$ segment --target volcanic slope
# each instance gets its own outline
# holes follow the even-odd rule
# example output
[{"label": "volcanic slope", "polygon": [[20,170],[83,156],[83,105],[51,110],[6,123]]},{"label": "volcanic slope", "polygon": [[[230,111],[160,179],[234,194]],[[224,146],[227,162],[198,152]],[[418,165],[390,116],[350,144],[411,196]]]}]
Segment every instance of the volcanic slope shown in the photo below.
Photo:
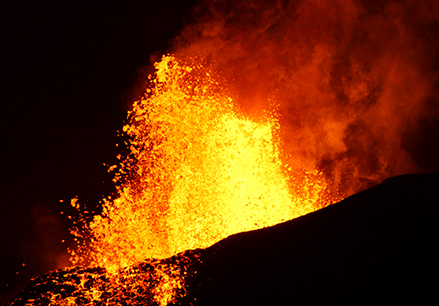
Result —
[{"label": "volcanic slope", "polygon": [[[338,203],[301,217],[272,227],[233,235],[204,250],[199,249],[185,252],[165,260],[149,260],[127,269],[128,274],[121,273],[123,280],[120,290],[114,287],[103,269],[64,268],[33,279],[8,305],[41,305],[69,303],[87,305],[157,305],[153,298],[156,289],[155,268],[158,264],[175,264],[186,274],[185,289],[180,288],[180,293],[187,292],[186,296],[178,298],[172,305],[359,305],[412,305],[437,304],[437,282],[439,252],[437,248],[439,229],[439,174],[416,174],[391,178],[372,188],[354,195]],[[100,290],[104,292],[97,301],[92,301],[90,294]]]},{"label": "volcanic slope", "polygon": [[439,174],[418,174],[393,177],[372,188],[354,195],[338,203],[315,212],[270,228],[237,234],[221,241],[204,251],[199,259],[203,262],[196,268],[198,272],[189,287],[189,293],[179,305],[372,305],[417,305],[438,304],[437,284],[439,250],[437,246],[439,230]]}]

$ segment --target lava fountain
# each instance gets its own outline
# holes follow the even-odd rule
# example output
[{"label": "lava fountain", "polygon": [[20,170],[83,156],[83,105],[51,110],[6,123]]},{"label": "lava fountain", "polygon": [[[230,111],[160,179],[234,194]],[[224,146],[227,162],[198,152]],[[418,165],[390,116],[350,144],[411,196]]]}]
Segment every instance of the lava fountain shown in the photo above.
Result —
[{"label": "lava fountain", "polygon": [[[172,55],[165,56],[155,64],[156,71],[148,80],[149,85],[142,99],[134,103],[123,130],[128,139],[126,143],[129,153],[119,157],[120,163],[109,168],[115,171],[116,196],[103,199],[102,212],[91,220],[82,219],[73,231],[79,245],[70,251],[72,263],[77,267],[64,269],[55,276],[58,291],[27,299],[32,303],[42,299],[60,304],[145,304],[145,295],[153,297],[147,303],[165,305],[184,293],[185,277],[191,273],[187,268],[191,260],[196,260],[196,249],[205,248],[232,234],[266,227],[309,213],[377,183],[390,176],[419,171],[417,153],[410,143],[424,122],[437,117],[437,51],[436,36],[438,6],[431,1],[384,1],[374,4],[351,0],[268,1],[262,0],[246,1],[210,0],[197,10],[197,22],[187,25],[173,42]],[[80,210],[85,209],[73,199],[72,205]],[[61,283],[71,286],[58,288]]]},{"label": "lava fountain", "polygon": [[[279,123],[276,117],[275,105],[257,120],[245,116],[234,103],[221,79],[206,68],[202,60],[195,58],[184,61],[168,55],[155,65],[157,70],[144,98],[136,102],[129,114],[129,123],[122,129],[130,138],[129,145],[130,153],[118,166],[114,181],[117,185],[118,198],[105,200],[102,214],[94,217],[93,221],[85,225],[85,232],[74,231],[81,243],[76,251],[71,251],[73,264],[104,267],[110,274],[116,274],[120,271],[149,258],[164,259],[184,251],[207,247],[233,234],[274,225],[313,211],[320,207],[330,204],[326,190],[327,184],[322,174],[316,169],[304,169],[302,173],[292,173],[290,167],[284,162],[278,136]],[[169,273],[170,268],[166,267],[163,273]],[[165,304],[173,298],[167,296]],[[176,282],[175,286],[180,287],[182,282]],[[178,275],[172,275],[174,282]]]},{"label": "lava fountain", "polygon": [[150,79],[150,86],[141,100],[135,102],[123,130],[128,139],[129,154],[124,157],[118,156],[120,163],[110,167],[109,171],[116,170],[114,179],[118,196],[103,199],[102,212],[91,220],[85,217],[88,212],[75,198],[71,203],[82,215],[71,232],[76,237],[77,247],[69,250],[74,267],[61,269],[31,280],[27,287],[10,305],[25,303],[35,305],[51,304],[64,305],[118,305],[125,302],[134,305],[154,304],[165,305],[185,295],[185,279],[195,273],[190,267],[198,257],[198,249],[206,248],[233,234],[267,227],[293,219],[339,200],[328,192],[326,178],[318,169],[303,167],[300,172],[294,171],[285,161],[292,158],[280,148],[279,123],[275,100],[270,101],[271,107],[256,119],[245,115],[234,102],[227,90],[226,82],[211,71],[203,58],[178,58],[168,54],[155,64],[156,72]]}]

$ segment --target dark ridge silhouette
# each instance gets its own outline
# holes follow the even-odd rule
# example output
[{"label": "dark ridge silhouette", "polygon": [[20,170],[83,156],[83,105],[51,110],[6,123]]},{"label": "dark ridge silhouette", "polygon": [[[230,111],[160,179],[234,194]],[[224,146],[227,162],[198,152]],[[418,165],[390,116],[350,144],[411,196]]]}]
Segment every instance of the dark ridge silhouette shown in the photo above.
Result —
[{"label": "dark ridge silhouette", "polygon": [[188,288],[188,295],[177,305],[371,305],[437,305],[438,267],[439,252],[438,248],[439,174],[420,174],[415,175],[404,175],[388,179],[372,188],[354,195],[338,203],[302,217],[269,228],[234,235],[223,240],[202,252],[195,276]]},{"label": "dark ridge silhouette", "polygon": [[127,275],[127,280],[133,277],[145,280],[145,284],[130,286],[127,281],[122,289],[111,289],[109,282],[102,269],[71,268],[57,270],[34,279],[7,305],[23,305],[31,299],[34,305],[48,305],[47,292],[73,297],[78,305],[91,302],[76,286],[80,275],[85,275],[89,281],[84,284],[85,288],[99,287],[105,290],[99,305],[156,305],[152,298],[152,291],[157,284],[153,277],[156,263],[177,264],[187,274],[186,285],[187,295],[171,305],[354,305],[426,305],[437,304],[438,247],[439,174],[400,175],[389,179],[374,187],[354,195],[338,203],[302,217],[269,228],[233,235],[204,250],[191,250],[162,261],[148,260],[128,269],[136,275]]}]

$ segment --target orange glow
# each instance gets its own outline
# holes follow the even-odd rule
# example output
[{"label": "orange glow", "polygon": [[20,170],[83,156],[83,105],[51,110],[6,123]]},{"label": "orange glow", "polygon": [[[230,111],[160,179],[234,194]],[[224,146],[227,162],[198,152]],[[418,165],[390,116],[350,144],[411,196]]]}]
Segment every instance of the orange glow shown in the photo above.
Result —
[{"label": "orange glow", "polygon": [[158,305],[163,306],[172,301],[175,295],[184,295],[183,279],[177,275],[189,275],[186,267],[190,264],[190,260],[197,259],[198,254],[194,252],[189,252],[187,257],[183,256],[164,261],[152,260],[144,260],[140,263],[120,270],[115,274],[109,274],[105,269],[98,267],[92,268],[76,267],[64,268],[36,278],[30,281],[35,291],[24,297],[19,297],[10,305],[64,305],[106,305]]},{"label": "orange glow", "polygon": [[[141,100],[135,102],[123,130],[130,140],[126,144],[129,152],[127,156],[117,155],[120,163],[109,167],[108,171],[115,171],[116,196],[103,199],[102,213],[89,222],[84,219],[75,221],[81,225],[72,231],[79,246],[70,252],[73,265],[90,267],[87,272],[72,269],[65,282],[75,275],[74,288],[89,302],[106,299],[110,306],[125,301],[126,291],[135,296],[147,290],[158,304],[165,305],[184,293],[186,263],[194,258],[176,256],[182,262],[170,263],[167,258],[187,250],[207,247],[233,234],[271,226],[311,212],[375,184],[390,176],[418,171],[410,141],[424,119],[430,118],[437,96],[437,52],[437,47],[430,47],[437,38],[426,34],[436,32],[439,7],[434,1],[390,1],[370,4],[366,1],[341,0],[274,1],[254,0],[248,1],[210,0],[193,11],[197,21],[187,24],[172,42],[173,55],[164,56],[155,66],[157,72],[148,79],[149,87]],[[70,305],[76,302],[75,298],[54,294],[51,298],[53,303]],[[76,198],[70,205],[85,212]]]},{"label": "orange glow", "polygon": [[[181,252],[207,247],[233,234],[268,227],[309,213],[398,174],[420,172],[412,154],[417,150],[411,142],[420,132],[424,119],[433,120],[438,101],[437,44],[436,34],[439,5],[434,1],[370,1],[334,0],[278,1],[254,0],[246,1],[210,0],[201,2],[194,12],[195,21],[187,24],[172,42],[172,54],[155,63],[156,73],[149,77],[145,96],[134,103],[123,131],[129,138],[127,156],[117,155],[120,164],[109,166],[108,171],[115,171],[116,196],[103,199],[102,212],[91,220],[78,219],[72,232],[77,243],[76,250],[69,250],[74,267],[54,272],[54,278],[46,281],[73,287],[69,297],[61,290],[42,296],[49,303],[64,305],[92,305],[95,300],[107,305],[119,305],[136,298],[166,305],[184,293],[189,262],[197,259],[195,252]],[[76,198],[70,204],[78,210],[88,214]]]},{"label": "orange glow", "polygon": [[286,166],[282,163],[276,133],[279,126],[274,116],[267,115],[264,120],[254,121],[240,114],[218,81],[200,64],[185,66],[170,55],[157,64],[157,76],[147,98],[137,102],[130,114],[131,121],[123,130],[132,137],[130,144],[132,155],[120,165],[117,182],[127,173],[132,176],[119,186],[119,197],[113,201],[106,200],[102,216],[96,216],[90,226],[93,242],[90,254],[93,263],[105,267],[111,271],[134,263],[147,258],[166,258],[188,249],[205,248],[232,234],[273,225],[313,211],[326,185],[317,171],[307,173],[313,190],[297,190],[295,194],[290,193]]},{"label": "orange glow", "polygon": [[[232,234],[266,227],[298,217],[330,203],[322,200],[326,192],[326,183],[321,173],[315,169],[303,169],[297,174],[283,160],[289,156],[283,156],[279,144],[279,123],[274,110],[266,111],[262,118],[254,119],[244,116],[236,106],[219,78],[215,76],[197,59],[192,59],[190,66],[172,56],[164,56],[161,62],[155,65],[157,70],[145,97],[135,103],[129,115],[129,122],[122,130],[131,137],[129,144],[131,154],[121,162],[114,180],[118,187],[118,196],[115,200],[105,199],[102,214],[95,217],[88,227],[87,236],[91,245],[79,247],[79,253],[71,251],[73,263],[104,267],[112,275],[147,258],[164,259],[186,250],[207,247]],[[158,300],[164,305],[172,299],[172,293],[185,282],[169,267],[156,269],[162,284],[156,288]],[[76,201],[72,201],[72,206],[77,207]]]}]

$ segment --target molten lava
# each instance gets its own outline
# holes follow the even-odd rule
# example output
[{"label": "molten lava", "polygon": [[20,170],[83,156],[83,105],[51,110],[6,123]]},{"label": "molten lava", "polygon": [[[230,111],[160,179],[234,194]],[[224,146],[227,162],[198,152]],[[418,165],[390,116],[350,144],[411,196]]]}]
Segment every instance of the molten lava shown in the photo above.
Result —
[{"label": "molten lava", "polygon": [[[207,247],[232,234],[266,227],[306,214],[381,181],[388,176],[418,171],[408,140],[423,120],[437,113],[437,55],[436,33],[439,8],[434,1],[380,1],[369,4],[364,1],[347,0],[267,1],[214,1],[205,2],[204,9],[196,10],[200,20],[186,26],[173,42],[174,55],[165,56],[157,63],[155,75],[149,77],[150,86],[141,100],[135,102],[123,130],[129,140],[126,144],[130,153],[108,170],[117,169],[114,181],[117,187],[116,197],[103,199],[102,213],[72,232],[78,240],[78,249],[70,250],[72,264],[89,267],[59,272],[64,287],[41,298],[63,304],[99,302],[106,305],[127,303],[143,305],[145,292],[154,295],[147,303],[167,304],[183,293],[188,261],[195,260],[195,253],[181,252]],[[71,205],[81,210],[75,199]],[[260,115],[260,108],[267,109]]]},{"label": "molten lava", "polygon": [[[122,129],[130,138],[129,145],[131,153],[126,159],[120,162],[115,178],[118,187],[118,196],[115,200],[105,199],[102,214],[95,217],[87,227],[85,236],[91,243],[87,246],[80,246],[77,252],[72,251],[72,263],[103,267],[112,274],[149,258],[163,259],[187,250],[207,247],[232,234],[266,227],[298,217],[330,203],[322,200],[325,195],[326,183],[321,173],[315,169],[304,170],[300,173],[292,173],[288,165],[284,163],[278,136],[279,124],[274,110],[267,111],[263,117],[256,120],[244,116],[234,104],[221,80],[212,74],[199,59],[191,59],[190,65],[171,56],[164,56],[161,62],[155,64],[157,71],[144,98],[135,103],[129,115],[129,123]],[[168,267],[161,270],[164,279],[162,287],[169,291],[162,305],[172,300],[172,292],[184,282]],[[82,238],[83,234],[75,233]]]}]

